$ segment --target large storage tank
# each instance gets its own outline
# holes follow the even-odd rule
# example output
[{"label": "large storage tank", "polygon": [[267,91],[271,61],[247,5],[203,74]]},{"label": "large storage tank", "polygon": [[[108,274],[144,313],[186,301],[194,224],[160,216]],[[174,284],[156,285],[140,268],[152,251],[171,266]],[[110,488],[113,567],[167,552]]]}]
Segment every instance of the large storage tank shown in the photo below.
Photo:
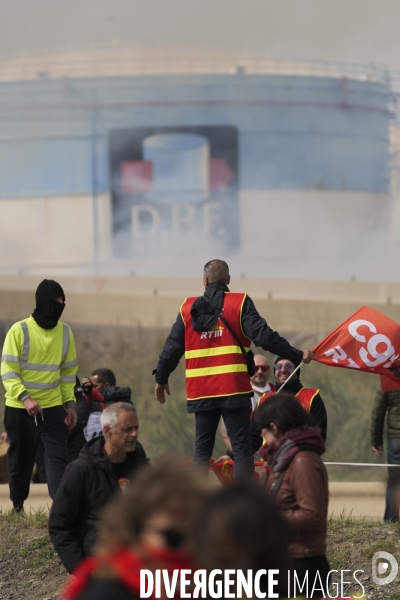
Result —
[{"label": "large storage tank", "polygon": [[[148,74],[60,77],[61,71],[40,72],[38,78],[21,81],[5,81],[0,84],[0,257],[3,269],[49,264],[70,264],[73,269],[99,261],[112,262],[117,270],[132,269],[139,273],[166,274],[174,257],[180,257],[185,272],[196,260],[219,254],[228,258],[237,269],[249,276],[384,279],[393,276],[387,256],[391,202],[389,192],[389,78],[385,69],[319,63],[285,68],[277,61],[274,68],[253,62],[235,69],[231,65],[213,73],[191,65],[168,74],[147,68]],[[182,181],[182,189],[158,203],[160,172],[153,158],[161,148],[145,149],[149,139],[166,145],[174,139],[206,140],[189,156],[183,145],[179,155],[167,159],[172,183],[165,182],[166,193],[176,189],[176,181]],[[179,168],[186,164],[194,173],[179,177]],[[12,252],[8,250],[18,230],[18,243]],[[31,233],[40,234],[32,248]],[[197,189],[187,190],[192,178]]]}]

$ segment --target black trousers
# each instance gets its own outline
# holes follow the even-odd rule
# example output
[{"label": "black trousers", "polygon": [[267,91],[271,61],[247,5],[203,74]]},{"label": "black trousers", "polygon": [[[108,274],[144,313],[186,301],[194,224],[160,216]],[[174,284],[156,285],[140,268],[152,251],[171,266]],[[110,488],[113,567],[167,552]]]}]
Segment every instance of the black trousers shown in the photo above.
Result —
[{"label": "black trousers", "polygon": [[39,413],[36,418],[37,425],[33,417],[29,416],[26,410],[5,406],[4,424],[9,438],[10,445],[7,453],[9,477],[10,497],[15,506],[20,506],[25,501],[29,494],[30,482],[39,438],[44,445],[48,489],[50,497],[53,499],[56,493],[67,463],[67,446],[68,428],[65,421],[66,413],[63,407],[59,406],[43,409],[43,419]]},{"label": "black trousers", "polygon": [[250,429],[251,428],[250,411],[249,407],[244,407],[235,409],[219,408],[214,410],[195,412],[195,418],[196,430],[195,449],[193,457],[193,464],[206,467],[208,468],[209,461],[212,456],[215,442],[215,438],[221,416],[224,420],[231,443],[235,461],[234,468],[234,475],[235,481],[249,481],[253,480],[254,475],[254,461],[252,453]]},{"label": "black trousers", "polygon": [[47,483],[45,455],[44,447],[40,438],[37,447],[36,457],[35,461],[36,465],[36,471],[34,476],[32,479],[32,483]]}]

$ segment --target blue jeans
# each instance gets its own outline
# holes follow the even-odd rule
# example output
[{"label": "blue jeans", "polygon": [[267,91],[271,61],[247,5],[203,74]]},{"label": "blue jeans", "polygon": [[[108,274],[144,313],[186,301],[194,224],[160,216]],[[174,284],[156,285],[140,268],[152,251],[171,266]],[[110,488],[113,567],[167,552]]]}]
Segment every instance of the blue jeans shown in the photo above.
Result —
[{"label": "blue jeans", "polygon": [[234,475],[235,481],[252,481],[254,476],[254,460],[252,455],[251,440],[251,430],[250,407],[232,409],[224,408],[219,408],[215,410],[196,412],[195,416],[196,430],[195,449],[193,457],[193,464],[207,468],[214,449],[215,438],[221,416],[223,417],[227,432],[231,442],[235,461],[234,468]]},{"label": "blue jeans", "polygon": [[[396,514],[394,502],[394,494],[399,486],[400,478],[400,467],[394,468],[388,467],[388,483],[386,493],[386,505],[384,517],[384,522],[389,522],[394,520],[398,521],[398,516]],[[395,438],[393,439],[388,439],[388,443],[387,458],[388,464],[400,464],[400,439]]]}]

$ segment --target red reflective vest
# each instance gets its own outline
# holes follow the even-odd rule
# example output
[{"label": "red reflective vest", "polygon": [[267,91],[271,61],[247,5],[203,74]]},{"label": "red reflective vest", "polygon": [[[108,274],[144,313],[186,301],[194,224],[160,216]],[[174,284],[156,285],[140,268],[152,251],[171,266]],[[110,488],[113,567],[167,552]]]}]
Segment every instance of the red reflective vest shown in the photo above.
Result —
[{"label": "red reflective vest", "polygon": [[[311,408],[312,402],[315,397],[319,392],[319,389],[309,388],[302,388],[296,395],[302,407],[308,412],[309,412]],[[257,407],[262,403],[275,394],[275,392],[267,392],[260,398],[258,402]]]},{"label": "red reflective vest", "polygon": [[[192,297],[185,300],[181,307],[181,314],[185,327],[185,351],[187,400],[193,401],[205,398],[251,393],[252,389],[246,363],[240,348],[232,335],[219,319],[213,331],[196,332],[193,328],[191,320],[190,311],[196,297]],[[250,348],[251,340],[242,332],[241,321],[242,309],[246,294],[240,293],[225,293],[223,305],[223,316],[235,332],[246,350]]]}]

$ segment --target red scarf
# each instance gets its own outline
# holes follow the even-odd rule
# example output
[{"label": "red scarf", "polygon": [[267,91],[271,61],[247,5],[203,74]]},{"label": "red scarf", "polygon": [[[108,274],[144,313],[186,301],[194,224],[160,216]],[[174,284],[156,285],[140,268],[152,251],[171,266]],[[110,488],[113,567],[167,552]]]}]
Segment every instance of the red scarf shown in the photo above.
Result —
[{"label": "red scarf", "polygon": [[103,395],[99,393],[96,389],[97,388],[92,388],[90,394],[86,395],[85,395],[88,402],[92,401],[96,401],[100,406],[103,411],[105,407],[105,403]]},{"label": "red scarf", "polygon": [[[137,596],[140,597],[140,570],[146,568],[151,570],[150,565],[146,563],[146,559],[136,555],[130,550],[124,547],[122,547],[112,555],[101,557],[89,557],[83,560],[76,568],[73,573],[73,577],[69,579],[61,595],[62,600],[73,600],[77,599],[87,586],[92,576],[103,566],[111,566],[117,576],[117,580]],[[175,570],[192,568],[188,558],[185,554],[176,551],[166,550],[152,550],[146,553],[151,562],[151,567],[155,568],[153,563],[157,563],[157,568],[167,569],[170,574]],[[178,586],[175,597],[179,597]]]},{"label": "red scarf", "polygon": [[285,470],[298,452],[304,450],[308,450],[313,451],[321,455],[325,452],[325,445],[319,428],[306,426],[302,426],[286,432],[284,435],[271,444],[263,446],[259,451],[260,455],[269,465],[274,472],[281,472]]}]

